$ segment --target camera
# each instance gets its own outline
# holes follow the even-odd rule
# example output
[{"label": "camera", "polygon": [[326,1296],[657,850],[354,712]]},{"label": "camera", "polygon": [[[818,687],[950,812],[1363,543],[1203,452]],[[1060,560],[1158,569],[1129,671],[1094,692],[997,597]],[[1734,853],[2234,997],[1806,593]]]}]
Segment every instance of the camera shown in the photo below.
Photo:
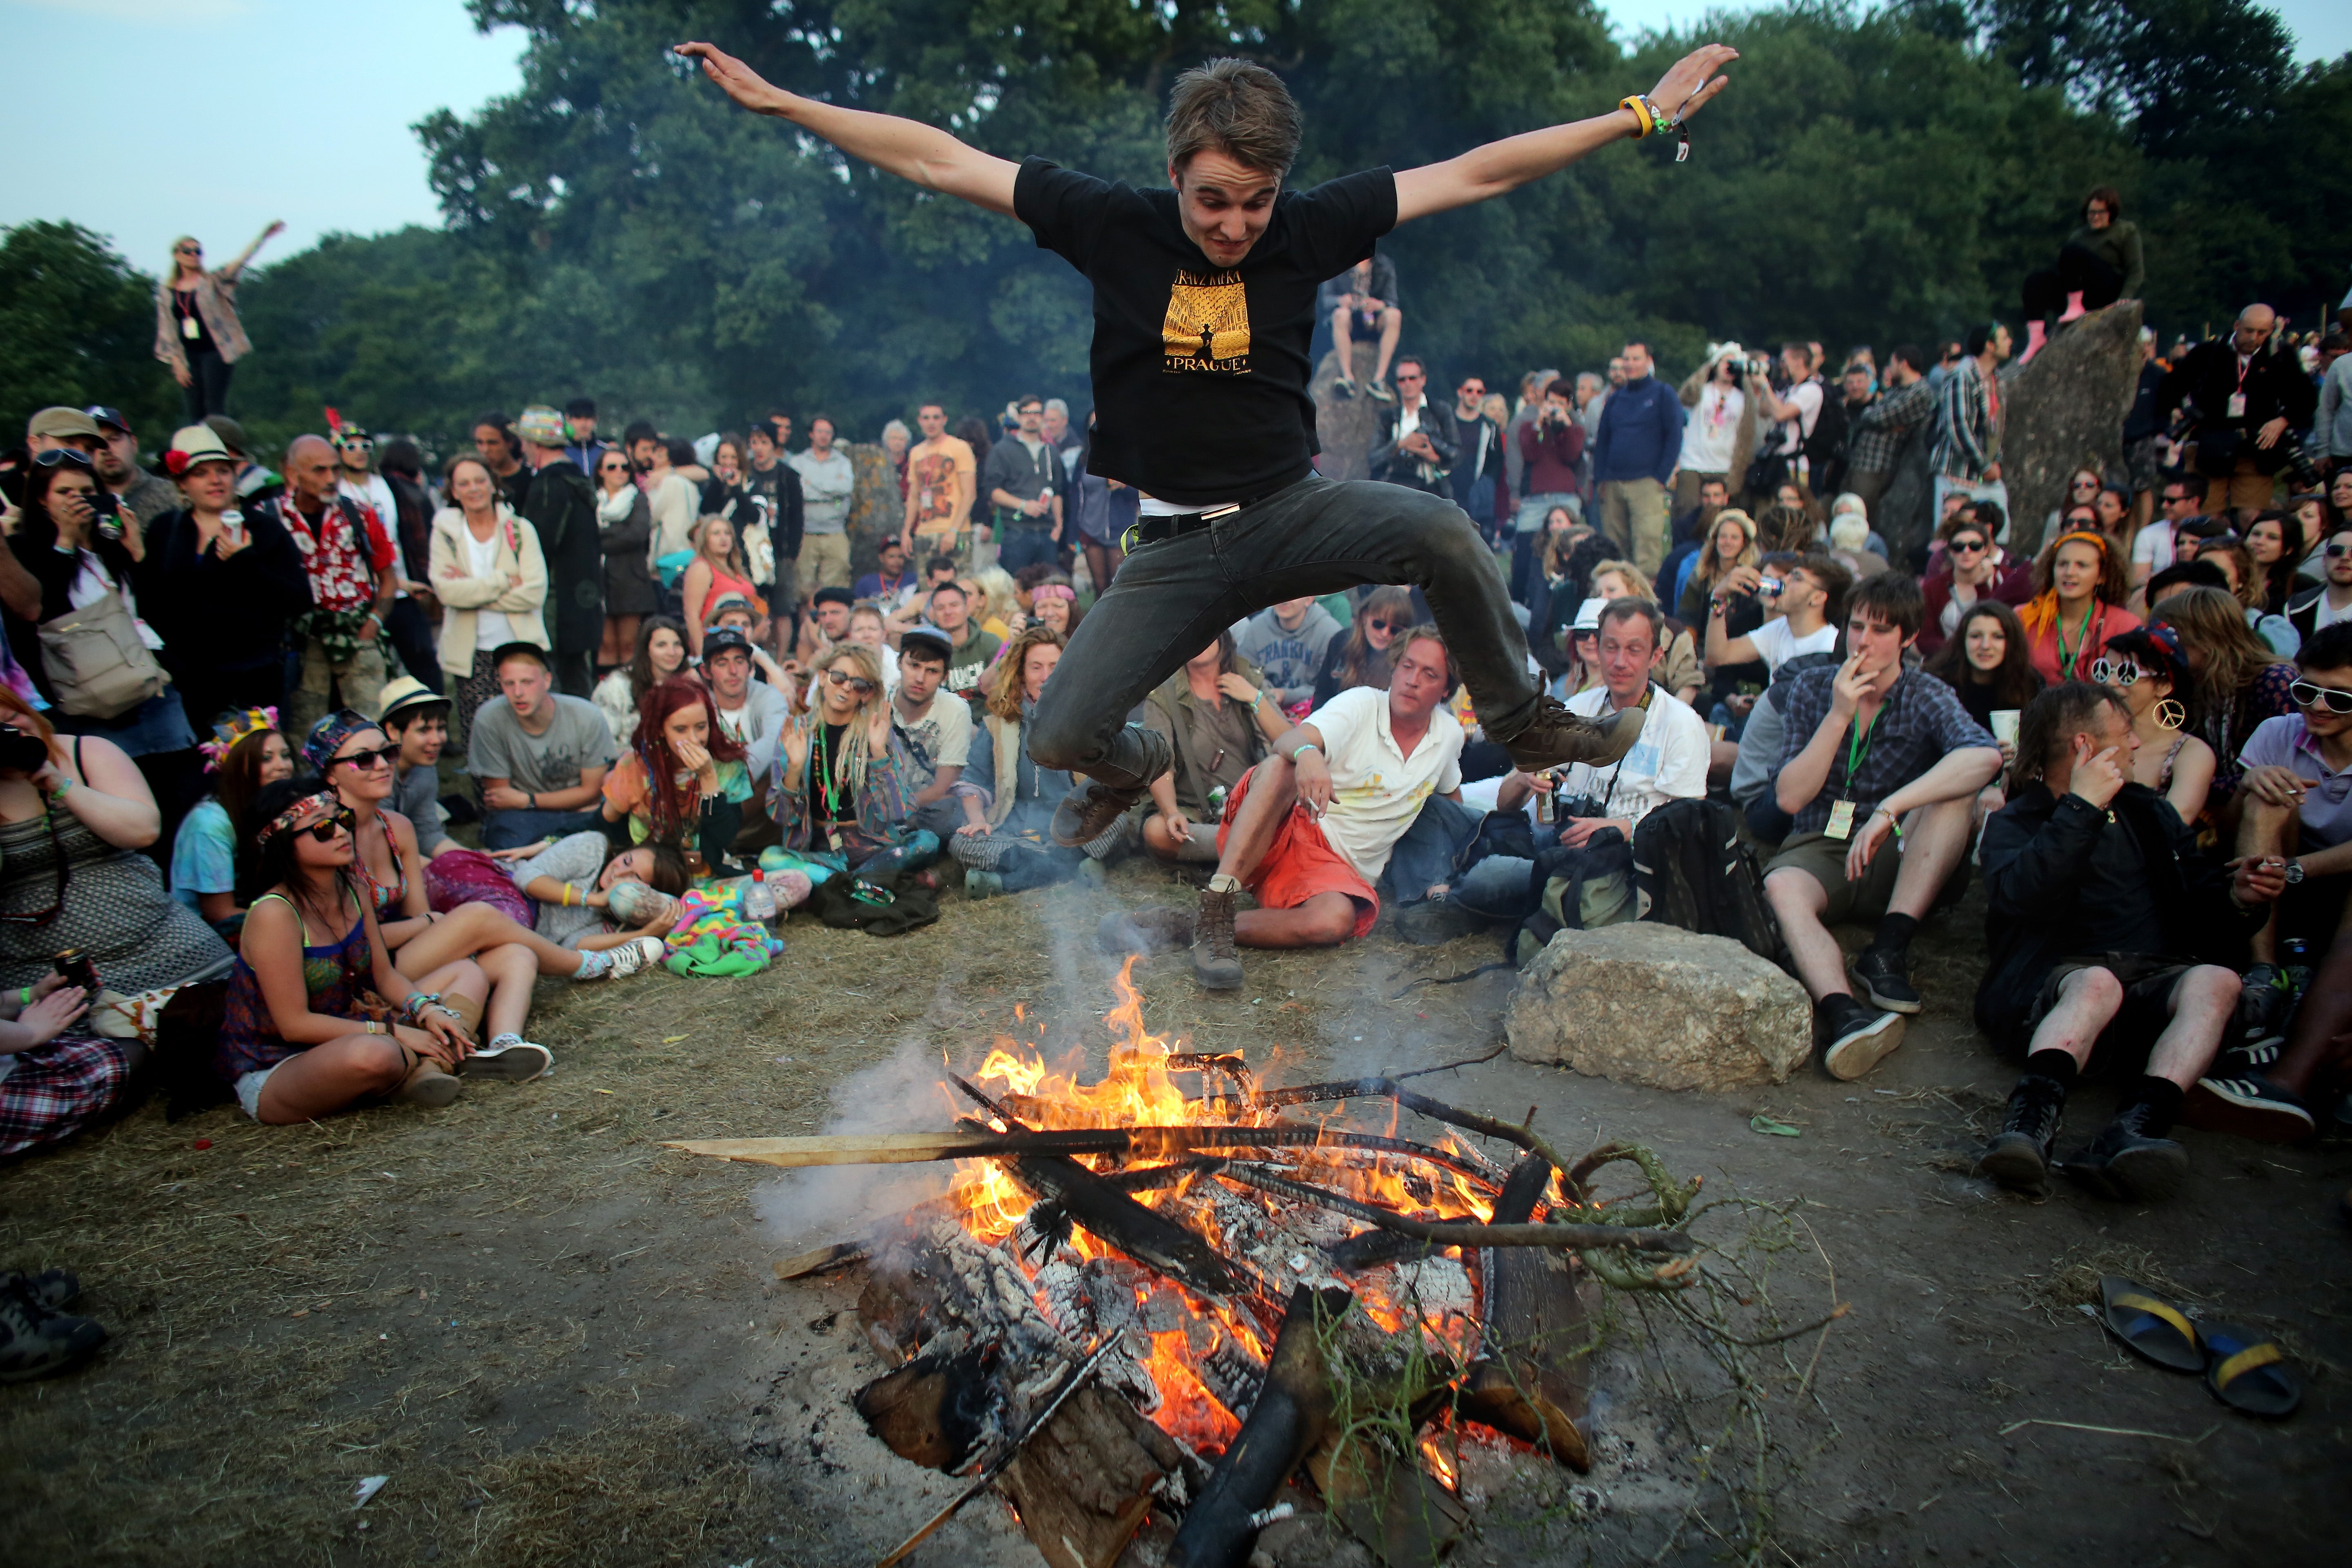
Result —
[{"label": "camera", "polygon": [[59,952],[53,958],[53,967],[69,986],[78,987],[94,998],[99,989],[100,982],[95,967],[88,956],[79,950],[69,949]]},{"label": "camera", "polygon": [[37,773],[49,762],[48,749],[37,735],[6,724],[0,724],[0,769],[30,773]]},{"label": "camera", "polygon": [[120,542],[123,536],[125,524],[116,498],[111,490],[100,485],[90,497],[96,531],[100,537],[110,541]]},{"label": "camera", "polygon": [[1556,805],[1556,816],[1559,820],[1601,818],[1608,815],[1607,803],[1588,794],[1559,797]]}]

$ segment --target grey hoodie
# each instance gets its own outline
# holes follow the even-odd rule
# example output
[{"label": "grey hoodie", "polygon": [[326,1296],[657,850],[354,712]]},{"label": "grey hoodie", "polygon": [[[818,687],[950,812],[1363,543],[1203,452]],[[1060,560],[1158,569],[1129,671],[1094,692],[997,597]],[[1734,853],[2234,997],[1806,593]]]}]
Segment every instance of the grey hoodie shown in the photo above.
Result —
[{"label": "grey hoodie", "polygon": [[1246,620],[1237,637],[1238,653],[1259,668],[1278,702],[1286,706],[1311,698],[1329,641],[1340,629],[1336,620],[1318,604],[1312,604],[1297,632],[1284,630],[1271,606]]}]

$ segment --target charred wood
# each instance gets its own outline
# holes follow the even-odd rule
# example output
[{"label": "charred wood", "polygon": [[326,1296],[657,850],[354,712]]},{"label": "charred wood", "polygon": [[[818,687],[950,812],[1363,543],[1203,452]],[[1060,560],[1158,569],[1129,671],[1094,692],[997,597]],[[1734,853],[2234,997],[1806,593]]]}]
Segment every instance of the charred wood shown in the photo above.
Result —
[{"label": "charred wood", "polygon": [[923,1355],[859,1389],[852,1403],[875,1436],[904,1459],[950,1473],[961,1468],[987,1430],[997,1395],[991,1378],[993,1352],[984,1346],[950,1356]]},{"label": "charred wood", "polygon": [[1032,1156],[1005,1161],[1005,1167],[1017,1183],[1038,1198],[1053,1203],[1061,1215],[1123,1254],[1202,1293],[1220,1296],[1233,1293],[1240,1285],[1230,1268],[1202,1237],[1129,1195],[1066,1157]]},{"label": "charred wood", "polygon": [[1644,1252],[1684,1254],[1696,1250],[1697,1242],[1683,1233],[1612,1226],[1423,1222],[1250,1165],[1230,1164],[1217,1178],[1325,1206],[1412,1237],[1446,1247],[1538,1247],[1560,1249],[1623,1248]]},{"label": "charred wood", "polygon": [[[1485,1265],[1480,1360],[1473,1368],[1456,1406],[1458,1414],[1549,1450],[1556,1459],[1581,1472],[1590,1467],[1589,1448],[1574,1417],[1583,1411],[1587,1386],[1583,1368],[1593,1337],[1577,1286],[1572,1259],[1560,1253],[1496,1249]],[[1517,1223],[1532,1212],[1549,1183],[1550,1168],[1540,1157],[1529,1154],[1513,1172],[1494,1213],[1497,1223]]]},{"label": "charred wood", "polygon": [[1416,1464],[1406,1462],[1370,1437],[1334,1433],[1310,1457],[1307,1468],[1330,1512],[1391,1568],[1412,1568],[1438,1562],[1453,1549],[1467,1528],[1469,1515],[1459,1501]]}]

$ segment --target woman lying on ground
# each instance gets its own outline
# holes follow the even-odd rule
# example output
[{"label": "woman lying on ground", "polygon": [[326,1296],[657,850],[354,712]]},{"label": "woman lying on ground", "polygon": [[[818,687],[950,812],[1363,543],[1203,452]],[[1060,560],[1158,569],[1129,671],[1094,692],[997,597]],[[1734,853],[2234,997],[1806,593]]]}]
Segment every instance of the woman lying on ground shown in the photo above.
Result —
[{"label": "woman lying on ground", "polygon": [[395,967],[355,873],[351,819],[333,794],[288,781],[268,786],[256,800],[245,837],[250,904],[218,1038],[215,1066],[251,1117],[274,1125],[309,1121],[388,1094],[426,1106],[446,1106],[457,1093],[457,1072],[525,1080],[547,1069],[550,1053],[509,1035],[478,1052],[470,1039],[492,982],[480,966],[464,959],[435,970],[414,984]]},{"label": "woman lying on ground", "polygon": [[654,957],[677,920],[677,900],[691,886],[686,864],[680,851],[669,844],[644,844],[613,854],[603,833],[586,830],[544,844],[491,852],[493,858],[508,861],[517,888],[535,902],[534,931],[541,938],[583,953],[611,952],[652,940]]},{"label": "woman lying on ground", "polygon": [[379,726],[346,709],[320,721],[305,742],[304,753],[354,822],[357,850],[352,874],[383,927],[383,939],[402,973],[414,980],[460,959],[474,958],[495,983],[488,1000],[489,1026],[499,1036],[520,1032],[527,1016],[534,978],[540,974],[590,980],[633,974],[661,955],[659,942],[614,943],[610,951],[583,952],[552,942],[489,904],[469,901],[446,913],[433,910],[413,825],[406,816],[383,806],[394,786],[393,762],[398,752]]},{"label": "woman lying on ground", "polygon": [[221,715],[212,722],[213,739],[201,747],[215,780],[213,791],[189,812],[175,833],[169,870],[172,897],[194,910],[226,938],[233,940],[245,912],[236,897],[236,827],[261,787],[294,775],[291,744],[277,728],[278,710],[265,707]]}]

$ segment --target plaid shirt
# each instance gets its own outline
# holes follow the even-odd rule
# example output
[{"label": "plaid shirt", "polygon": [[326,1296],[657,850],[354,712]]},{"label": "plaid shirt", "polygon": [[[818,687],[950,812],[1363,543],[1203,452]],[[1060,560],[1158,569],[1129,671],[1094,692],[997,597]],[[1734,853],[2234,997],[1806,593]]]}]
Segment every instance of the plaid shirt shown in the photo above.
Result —
[{"label": "plaid shirt", "polygon": [[[1907,669],[1889,692],[1873,723],[1859,773],[1850,782],[1845,774],[1848,742],[1842,741],[1822,790],[1794,818],[1790,834],[1822,832],[1833,801],[1848,797],[1855,803],[1857,826],[1887,796],[1924,773],[1951,752],[1972,747],[1995,748],[1997,742],[1968,714],[1952,689],[1937,678]],[[1843,665],[1832,664],[1811,669],[1790,680],[1773,700],[1785,725],[1779,767],[1784,768],[1809,745],[1833,704],[1833,684]]]},{"label": "plaid shirt", "polygon": [[1849,453],[1849,470],[1886,473],[1894,469],[1896,453],[1906,436],[1933,417],[1935,396],[1923,377],[1904,388],[1882,394],[1853,420]]},{"label": "plaid shirt", "polygon": [[1936,437],[1929,458],[1935,474],[1975,483],[2000,458],[2001,418],[2000,394],[1974,359],[1965,359],[1945,379],[1938,392]]}]

